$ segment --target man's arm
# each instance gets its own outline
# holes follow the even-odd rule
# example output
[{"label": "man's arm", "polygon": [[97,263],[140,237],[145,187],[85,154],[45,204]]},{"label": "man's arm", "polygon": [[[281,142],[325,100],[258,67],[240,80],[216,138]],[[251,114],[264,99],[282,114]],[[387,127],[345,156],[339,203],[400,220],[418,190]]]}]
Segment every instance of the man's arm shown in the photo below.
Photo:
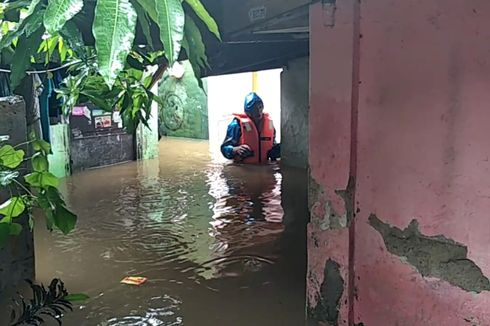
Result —
[{"label": "man's arm", "polygon": [[273,147],[268,153],[268,158],[274,161],[281,157],[281,150],[280,143],[279,145],[276,141],[276,130],[274,127],[274,136]]},{"label": "man's arm", "polygon": [[238,146],[241,135],[241,131],[239,121],[235,118],[228,127],[227,132],[226,138],[221,146],[221,152],[225,158],[229,159],[233,159],[235,155],[234,152],[234,147]]}]

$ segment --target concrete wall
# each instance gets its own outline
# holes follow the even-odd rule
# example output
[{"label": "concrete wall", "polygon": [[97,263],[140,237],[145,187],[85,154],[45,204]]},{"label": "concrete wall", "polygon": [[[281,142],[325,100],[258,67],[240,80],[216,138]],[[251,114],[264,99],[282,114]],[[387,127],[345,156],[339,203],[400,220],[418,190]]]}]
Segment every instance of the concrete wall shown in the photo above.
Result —
[{"label": "concrete wall", "polygon": [[[20,222],[25,228],[18,237],[12,237],[9,243],[4,249],[0,249],[0,295],[7,288],[21,282],[25,279],[34,279],[34,252],[33,235],[28,229],[27,217],[20,217]],[[25,142],[27,138],[25,104],[21,97],[8,97],[6,98],[0,98],[0,110],[1,114],[0,129],[0,135],[9,135],[10,139],[9,144],[16,145]],[[0,204],[6,200],[7,196],[6,191],[0,191]]]},{"label": "concrete wall", "polygon": [[308,130],[309,122],[308,118],[309,106],[309,60],[307,57],[291,61],[281,74],[281,129],[282,134],[281,147],[281,163],[287,166],[296,167],[306,169],[308,166],[308,140],[309,134]]},{"label": "concrete wall", "polygon": [[[361,80],[359,108],[358,197],[360,212],[356,229],[356,276],[366,281],[358,283],[359,302],[355,317],[369,325],[383,323],[439,325],[490,325],[490,250],[490,221],[487,216],[490,209],[490,164],[488,160],[490,112],[488,108],[490,79],[490,2],[481,0],[459,1],[455,0],[415,2],[397,2],[385,0],[362,5],[362,21]],[[398,243],[396,226],[409,236],[403,243]],[[385,302],[393,302],[390,308]],[[378,295],[371,295],[375,289]]]},{"label": "concrete wall", "polygon": [[58,124],[56,125],[50,125],[50,141],[52,154],[48,155],[49,167],[50,172],[59,178],[62,178],[71,175],[70,152],[70,129],[68,124]]},{"label": "concrete wall", "polygon": [[353,18],[354,3],[358,0],[346,0],[338,3],[336,10],[335,28],[330,27],[331,20],[326,21],[329,16],[327,11],[323,12],[321,2],[312,6],[310,14],[310,160],[311,178],[309,188],[311,219],[308,229],[308,276],[307,280],[308,300],[308,317],[313,326],[321,322],[328,325],[348,325],[349,313],[352,302],[348,285],[350,272],[349,267],[349,229],[347,225],[348,214],[353,210],[347,208],[340,191],[348,189],[351,167],[351,134],[353,70],[353,33],[354,29]]},{"label": "concrete wall", "polygon": [[169,136],[202,139],[209,139],[208,126],[208,110],[206,93],[199,86],[195,78],[192,67],[187,60],[181,63],[185,69],[185,73],[181,79],[175,78],[166,73],[163,80],[159,85],[159,95],[165,104],[159,108],[159,118],[160,134],[163,136]]},{"label": "concrete wall", "polygon": [[70,145],[70,149],[71,169],[73,173],[92,168],[101,167],[135,160],[134,140],[133,136],[122,131],[104,135],[95,135],[77,139],[72,139]]},{"label": "concrete wall", "polygon": [[[136,131],[136,156],[138,160],[142,160],[153,159],[159,157],[159,106],[157,102],[153,102],[149,119],[147,121],[148,127],[141,123],[138,127]],[[156,85],[153,90],[156,95],[158,92],[158,86]]]},{"label": "concrete wall", "polygon": [[312,213],[309,228],[309,269],[308,288],[310,325],[490,325],[490,254],[489,250],[490,222],[487,215],[490,208],[490,162],[488,158],[490,113],[488,109],[490,77],[490,2],[481,0],[459,1],[455,0],[405,1],[385,0],[364,2],[350,1],[337,2],[336,9],[316,3],[311,9],[311,65],[310,160],[312,179],[310,190]]}]

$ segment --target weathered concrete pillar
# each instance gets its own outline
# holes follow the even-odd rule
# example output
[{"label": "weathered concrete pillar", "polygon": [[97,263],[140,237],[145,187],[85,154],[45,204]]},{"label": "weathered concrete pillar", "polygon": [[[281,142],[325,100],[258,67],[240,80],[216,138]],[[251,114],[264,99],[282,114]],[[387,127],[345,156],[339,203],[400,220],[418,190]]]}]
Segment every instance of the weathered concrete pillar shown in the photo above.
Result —
[{"label": "weathered concrete pillar", "polygon": [[281,74],[281,163],[288,166],[307,169],[308,165],[309,135],[309,122],[308,118],[309,108],[309,59],[306,57],[290,61]]},{"label": "weathered concrete pillar", "polygon": [[307,287],[308,295],[308,317],[310,325],[348,325],[352,315],[353,296],[352,291],[352,242],[353,198],[355,183],[355,166],[351,148],[355,140],[352,123],[355,112],[355,78],[356,64],[354,60],[356,50],[355,45],[357,0],[319,2],[311,6],[310,15],[310,122],[310,160],[311,178],[309,188],[309,196],[311,215],[311,221],[308,227],[308,251],[309,255]]},{"label": "weathered concrete pillar", "polygon": [[[25,227],[20,236],[12,237],[5,248],[0,250],[0,295],[8,286],[14,286],[25,279],[34,279],[34,252],[33,235],[29,230],[27,221],[27,217],[22,217],[19,222]],[[0,126],[0,135],[8,135],[10,138],[9,143],[13,145],[22,143],[27,140],[26,119],[25,104],[22,97],[14,97],[0,98],[0,111],[1,115]],[[3,203],[7,197],[6,191],[0,191],[0,203]]]},{"label": "weathered concrete pillar", "polygon": [[[144,160],[157,158],[159,155],[159,140],[158,131],[159,127],[158,118],[159,111],[158,104],[154,102],[151,110],[151,114],[147,122],[148,122],[149,128],[142,124],[139,125],[136,131],[136,156],[138,160]],[[156,94],[157,90],[157,86],[153,90]]]},{"label": "weathered concrete pillar", "polygon": [[51,146],[52,154],[48,156],[50,171],[52,173],[57,177],[62,178],[71,175],[70,152],[70,132],[68,124],[59,124],[50,126],[51,142]]}]

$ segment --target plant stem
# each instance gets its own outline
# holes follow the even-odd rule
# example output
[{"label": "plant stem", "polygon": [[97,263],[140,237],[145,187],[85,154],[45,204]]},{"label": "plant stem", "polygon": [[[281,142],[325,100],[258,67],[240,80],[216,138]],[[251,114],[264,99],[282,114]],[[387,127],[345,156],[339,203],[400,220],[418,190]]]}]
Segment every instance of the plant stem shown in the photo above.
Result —
[{"label": "plant stem", "polygon": [[18,180],[14,179],[13,178],[13,182],[17,184],[19,186],[31,196],[31,197],[36,198],[38,197],[36,196],[26,187],[20,182]]}]

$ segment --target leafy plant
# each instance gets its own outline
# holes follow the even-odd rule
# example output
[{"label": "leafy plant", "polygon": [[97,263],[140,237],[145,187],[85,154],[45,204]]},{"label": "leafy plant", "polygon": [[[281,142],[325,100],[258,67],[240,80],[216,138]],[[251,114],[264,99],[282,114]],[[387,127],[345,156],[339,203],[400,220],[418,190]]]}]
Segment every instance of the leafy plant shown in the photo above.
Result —
[{"label": "leafy plant", "polygon": [[[3,4],[0,10],[0,18],[4,27],[4,34],[0,41],[0,50],[10,47],[14,50],[16,58],[21,54],[23,58],[10,63],[12,70],[24,73],[41,44],[51,37],[51,44],[42,46],[44,51],[49,50],[54,53],[61,40],[61,54],[66,51],[62,48],[67,43],[74,53],[79,50],[73,41],[77,39],[94,39],[93,43],[89,41],[83,42],[84,46],[95,45],[99,72],[110,88],[115,82],[118,75],[124,68],[127,57],[135,47],[146,46],[155,51],[165,51],[165,56],[170,66],[178,59],[183,43],[188,42],[189,34],[185,27],[191,21],[195,26],[194,17],[198,17],[216,37],[221,38],[216,23],[199,0],[48,0],[14,0]],[[146,42],[136,44],[135,39],[138,24],[145,35]],[[199,51],[200,55],[189,59],[198,65],[205,67],[200,61],[205,61],[205,54]],[[19,42],[28,44],[28,49],[19,47]],[[158,38],[153,37],[152,29],[158,31]],[[85,26],[90,26],[89,36]],[[62,59],[67,56],[62,54],[58,57]],[[16,79],[11,82],[15,84],[20,81]]]},{"label": "leafy plant", "polygon": [[57,90],[58,96],[62,98],[64,103],[63,111],[68,116],[74,105],[82,103],[90,102],[94,104],[98,107],[107,111],[112,111],[115,109],[119,111],[125,127],[129,132],[133,132],[140,122],[146,125],[151,112],[151,108],[153,101],[162,102],[151,90],[156,81],[156,77],[152,72],[148,71],[145,67],[158,64],[163,58],[161,53],[151,53],[147,54],[132,52],[124,69],[118,75],[112,88],[110,88],[104,83],[103,76],[100,75],[94,57],[91,57],[76,64],[70,68],[71,75],[65,79],[62,86]]},{"label": "leafy plant", "polygon": [[[6,201],[0,204],[0,247],[4,247],[10,236],[19,235],[24,228],[16,220],[26,212],[28,216],[31,232],[34,225],[33,208],[40,208],[44,214],[48,229],[56,228],[66,234],[74,229],[77,219],[76,215],[68,209],[57,187],[59,183],[58,178],[49,172],[49,165],[47,157],[51,150],[50,145],[44,141],[33,138],[28,142],[15,147],[0,141],[0,189],[7,189],[10,196]],[[25,151],[18,148],[22,146],[29,146],[33,155],[29,158],[25,158]],[[26,162],[30,162],[32,172],[25,175],[21,173],[26,167]]]},{"label": "leafy plant", "polygon": [[62,319],[65,313],[69,311],[73,311],[73,307],[72,303],[78,301],[84,301],[88,299],[88,296],[81,294],[69,294],[63,282],[58,279],[53,279],[48,288],[45,288],[44,285],[38,285],[28,280],[29,285],[32,292],[32,299],[26,300],[20,293],[18,298],[14,299],[10,317],[10,326],[15,326],[28,325],[37,326],[44,323],[46,317],[51,318],[62,325]]},{"label": "leafy plant", "polygon": [[[183,47],[199,79],[203,70],[209,68],[205,47],[201,33],[196,21],[201,21],[219,40],[220,36],[217,24],[199,0],[13,0],[0,5],[0,22],[2,29],[0,43],[0,63],[12,67],[11,82],[13,89],[20,84],[25,75],[26,70],[34,64],[53,62],[60,63],[67,61],[74,62],[77,67],[72,70],[61,91],[67,111],[87,98],[95,104],[107,110],[120,109],[123,117],[123,124],[132,131],[140,122],[145,123],[149,116],[149,107],[156,98],[149,90],[162,75],[164,70],[178,60]],[[160,60],[139,60],[154,55],[158,56]],[[150,82],[146,79],[148,71],[153,71],[153,76]],[[89,74],[79,64],[89,64]],[[138,63],[138,67],[128,67],[128,63]],[[144,37],[137,37],[137,31],[141,31]],[[158,65],[158,69],[149,69],[154,64]],[[96,88],[102,92],[92,92]],[[144,79],[138,77],[143,73]],[[93,56],[87,56],[88,51]],[[136,73],[134,69],[141,71]]]}]

